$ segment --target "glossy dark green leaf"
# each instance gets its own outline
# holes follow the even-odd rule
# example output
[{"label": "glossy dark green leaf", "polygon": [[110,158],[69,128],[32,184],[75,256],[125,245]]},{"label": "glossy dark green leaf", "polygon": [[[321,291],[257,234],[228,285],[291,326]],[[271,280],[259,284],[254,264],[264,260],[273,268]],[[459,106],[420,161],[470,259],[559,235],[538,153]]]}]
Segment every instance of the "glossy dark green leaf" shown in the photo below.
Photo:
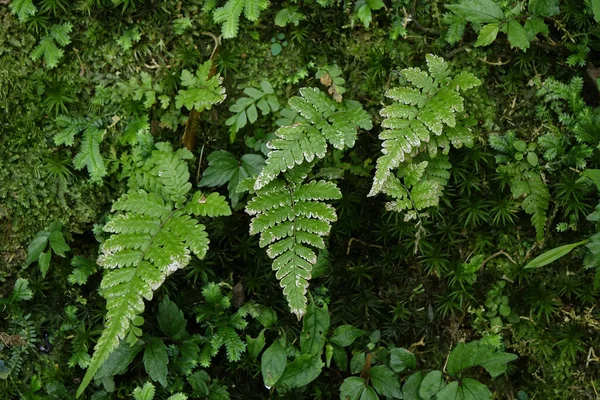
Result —
[{"label": "glossy dark green leaf", "polygon": [[147,343],[144,351],[143,360],[144,367],[149,376],[152,380],[160,383],[163,387],[167,387],[167,378],[168,368],[167,366],[169,361],[165,344],[160,338],[152,338]]},{"label": "glossy dark green leaf", "polygon": [[475,366],[482,366],[493,378],[505,372],[508,363],[517,359],[515,354],[498,351],[491,346],[482,343],[477,341],[466,343],[459,343],[452,351],[448,359],[447,370],[450,375],[456,376],[465,369]]},{"label": "glossy dark green leaf", "polygon": [[40,231],[37,235],[28,246],[28,251],[27,258],[25,262],[25,266],[29,266],[32,263],[38,260],[39,257],[46,247],[50,233],[49,231]]},{"label": "glossy dark green leaf", "polygon": [[347,377],[344,381],[340,387],[340,400],[377,400],[378,397],[372,388],[368,386],[366,381],[364,379],[357,377]]},{"label": "glossy dark green leaf", "polygon": [[44,279],[49,269],[51,258],[52,253],[50,249],[46,252],[42,252],[39,256],[38,262],[41,274]]},{"label": "glossy dark green leaf", "polygon": [[351,325],[341,325],[335,329],[333,334],[331,338],[331,342],[339,346],[343,347],[347,347],[351,345],[358,338],[366,335],[366,332]]},{"label": "glossy dark green leaf", "polygon": [[325,332],[329,329],[330,323],[330,318],[327,306],[325,305],[320,308],[313,303],[309,303],[306,313],[303,319],[303,329],[300,336],[300,347],[302,352],[306,354],[316,355],[323,351],[323,348],[325,344]]},{"label": "glossy dark green leaf", "polygon": [[402,393],[404,397],[404,400],[422,400],[419,394],[419,390],[423,379],[423,374],[421,371],[417,371],[406,379],[402,387]]},{"label": "glossy dark green leaf", "polygon": [[157,317],[158,324],[161,331],[174,340],[181,340],[186,334],[186,328],[187,322],[182,311],[177,306],[174,302],[170,301],[168,297],[165,297],[159,305]]},{"label": "glossy dark green leaf", "polygon": [[252,338],[252,337],[248,335],[246,336],[247,350],[249,355],[251,359],[256,360],[258,356],[264,347],[265,343],[264,328],[256,338]]},{"label": "glossy dark green leaf", "polygon": [[436,396],[436,400],[492,400],[492,394],[487,387],[478,381],[470,378],[466,378],[459,382],[452,382],[442,389]]},{"label": "glossy dark green leaf", "polygon": [[286,369],[287,361],[287,356],[284,348],[279,341],[275,341],[270,347],[266,349],[261,358],[261,369],[264,385],[269,389],[273,387],[279,380]]},{"label": "glossy dark green leaf", "polygon": [[410,352],[406,349],[402,348],[392,348],[390,351],[390,366],[394,372],[399,373],[403,372],[407,369],[412,369],[416,368],[416,359],[415,355]]},{"label": "glossy dark green leaf", "polygon": [[424,400],[429,400],[433,398],[445,385],[442,375],[442,371],[436,370],[426,374],[423,379],[420,386],[419,391],[419,396]]},{"label": "glossy dark green leaf", "polygon": [[51,246],[54,253],[64,258],[66,255],[65,253],[71,249],[67,244],[61,231],[52,231],[49,236],[50,247]]},{"label": "glossy dark green leaf", "polygon": [[277,383],[277,385],[287,389],[302,387],[310,383],[320,375],[324,364],[321,360],[321,357],[308,354],[302,354],[297,356],[295,360],[287,365],[280,379]]},{"label": "glossy dark green leaf", "polygon": [[492,23],[501,21],[504,17],[504,13],[498,4],[491,0],[463,0],[458,4],[446,4],[445,7],[461,17],[465,18],[468,21],[475,23]]},{"label": "glossy dark green leaf", "polygon": [[397,375],[387,367],[382,365],[371,367],[369,370],[370,381],[377,393],[386,398],[398,398],[401,396],[400,385]]},{"label": "glossy dark green leaf", "polygon": [[527,33],[522,25],[516,20],[510,20],[507,25],[506,31],[509,43],[513,46],[525,51],[530,47],[530,44]]},{"label": "glossy dark green leaf", "polygon": [[550,17],[555,15],[560,12],[559,4],[559,0],[529,0],[528,12],[539,15],[543,17]]}]

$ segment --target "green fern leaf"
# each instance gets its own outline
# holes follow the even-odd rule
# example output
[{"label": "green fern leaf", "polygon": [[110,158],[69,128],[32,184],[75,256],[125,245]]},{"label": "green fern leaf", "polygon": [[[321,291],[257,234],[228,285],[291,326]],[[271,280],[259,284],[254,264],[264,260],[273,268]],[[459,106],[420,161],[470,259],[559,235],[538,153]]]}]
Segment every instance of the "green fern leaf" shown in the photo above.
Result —
[{"label": "green fern leaf", "polygon": [[[480,81],[471,74],[463,72],[453,78],[448,65],[442,58],[427,54],[428,73],[416,67],[403,70],[402,75],[413,85],[391,89],[385,95],[396,102],[382,109],[380,113],[384,118],[382,125],[385,129],[379,136],[383,140],[382,149],[383,155],[377,161],[376,172],[369,196],[374,196],[381,192],[398,192],[397,198],[402,198],[400,191],[389,188],[399,186],[389,183],[395,179],[391,172],[405,163],[409,163],[420,152],[426,149],[432,159],[438,155],[438,149],[442,149],[444,154],[448,152],[450,143],[457,147],[473,145],[472,138],[469,129],[462,125],[457,125],[457,118],[464,109],[463,99],[459,92],[479,85]],[[428,184],[422,187],[424,191],[431,194],[438,193],[439,186]],[[404,201],[391,207],[397,209],[402,208],[408,204]],[[432,198],[419,204],[437,204]],[[412,182],[405,182],[410,186]]]},{"label": "green fern leaf", "polygon": [[209,78],[212,62],[211,60],[208,60],[197,69],[195,76],[189,70],[183,70],[181,75],[182,85],[187,88],[179,91],[175,99],[177,108],[184,106],[190,110],[194,109],[199,112],[209,109],[214,105],[220,103],[226,99],[225,88],[221,87],[222,79],[217,74]]},{"label": "green fern leaf", "polygon": [[277,138],[268,142],[267,147],[271,150],[265,165],[256,180],[254,189],[259,190],[275,179],[280,173],[285,172],[302,163],[324,158],[327,151],[327,143],[340,150],[353,147],[357,137],[358,128],[372,129],[370,118],[359,103],[346,101],[340,104],[329,98],[326,94],[315,88],[301,88],[300,93],[301,97],[293,97],[289,100],[289,104],[293,110],[299,113],[302,118],[297,122],[289,126],[283,126],[276,131]]},{"label": "green fern leaf", "polygon": [[329,234],[331,225],[337,218],[334,208],[320,201],[341,198],[341,193],[334,183],[323,181],[314,181],[306,184],[296,183],[286,183],[278,180],[258,191],[255,196],[247,205],[246,212],[253,216],[250,228],[250,234],[260,234],[260,247],[267,247],[267,253],[273,260],[273,266],[291,310],[300,319],[306,311],[307,298],[306,293],[313,265],[317,262],[317,255],[312,248],[325,249],[323,237]]},{"label": "green fern leaf", "polygon": [[[185,151],[173,152],[169,145],[159,142],[148,163],[150,169],[145,173],[156,175],[149,186],[157,189],[153,192],[137,189],[126,193],[113,204],[114,215],[104,227],[104,231],[113,234],[101,244],[101,253],[96,263],[106,269],[101,285],[101,293],[107,300],[107,313],[104,331],[97,343],[86,374],[77,392],[77,396],[81,395],[91,380],[122,339],[134,342],[141,334],[141,320],[139,316],[144,310],[144,300],[151,300],[154,292],[164,281],[167,276],[187,265],[193,252],[199,259],[205,256],[210,242],[203,225],[190,215],[227,215],[231,213],[222,196],[213,193],[207,197],[198,192],[188,201],[191,187],[188,183],[189,175],[185,160],[189,152]],[[204,203],[197,203],[204,197]]]},{"label": "green fern leaf", "polygon": [[12,14],[18,16],[19,21],[24,22],[30,17],[36,14],[38,8],[33,4],[33,0],[13,0],[9,3],[9,7]]},{"label": "green fern leaf", "polygon": [[85,166],[87,169],[91,180],[98,183],[107,173],[106,167],[102,156],[100,153],[100,143],[106,131],[91,127],[83,132],[81,147],[80,151],[73,160],[73,164],[76,169],[79,170]]},{"label": "green fern leaf", "polygon": [[510,187],[514,199],[523,198],[521,205],[524,211],[532,216],[532,223],[536,232],[536,239],[541,242],[544,238],[545,230],[545,226],[547,219],[547,211],[549,207],[551,197],[548,187],[544,182],[540,174],[530,170],[524,170],[519,166],[510,164],[498,167],[498,172],[503,172],[511,175]]},{"label": "green fern leaf", "polygon": [[239,22],[242,12],[249,21],[255,21],[259,18],[261,10],[262,11],[268,8],[269,2],[266,0],[228,0],[226,4],[222,7],[217,8],[213,13],[213,22],[222,24],[222,32],[223,38],[228,39],[236,37],[239,29]]}]

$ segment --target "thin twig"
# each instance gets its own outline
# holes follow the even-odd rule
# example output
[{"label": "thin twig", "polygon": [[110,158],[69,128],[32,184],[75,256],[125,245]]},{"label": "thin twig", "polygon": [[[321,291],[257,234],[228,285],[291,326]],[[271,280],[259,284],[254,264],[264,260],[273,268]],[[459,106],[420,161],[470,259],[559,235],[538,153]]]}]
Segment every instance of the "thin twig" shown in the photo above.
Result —
[{"label": "thin twig", "polygon": [[442,371],[444,371],[445,373],[447,365],[451,351],[451,350],[453,346],[453,341],[451,341],[451,342],[444,365]]},{"label": "thin twig", "polygon": [[501,255],[503,255],[509,259],[513,264],[517,264],[511,256],[503,250],[500,250],[487,258],[484,260],[481,266],[481,269],[483,269],[486,263],[492,259]]},{"label": "thin twig", "polygon": [[369,247],[373,247],[381,249],[383,249],[383,247],[382,246],[368,243],[365,242],[355,238],[351,238],[348,243],[347,250],[346,254],[350,254],[350,251],[352,243],[353,242],[355,241],[359,243]]}]

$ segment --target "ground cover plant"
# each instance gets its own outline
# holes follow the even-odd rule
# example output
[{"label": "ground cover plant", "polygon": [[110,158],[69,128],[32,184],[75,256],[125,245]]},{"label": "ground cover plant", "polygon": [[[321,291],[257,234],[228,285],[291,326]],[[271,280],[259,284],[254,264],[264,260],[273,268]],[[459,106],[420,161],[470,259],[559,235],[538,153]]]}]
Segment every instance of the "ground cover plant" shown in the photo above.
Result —
[{"label": "ground cover plant", "polygon": [[0,383],[1,399],[358,399],[596,399],[600,388],[600,232],[600,0],[61,0],[0,0]]}]

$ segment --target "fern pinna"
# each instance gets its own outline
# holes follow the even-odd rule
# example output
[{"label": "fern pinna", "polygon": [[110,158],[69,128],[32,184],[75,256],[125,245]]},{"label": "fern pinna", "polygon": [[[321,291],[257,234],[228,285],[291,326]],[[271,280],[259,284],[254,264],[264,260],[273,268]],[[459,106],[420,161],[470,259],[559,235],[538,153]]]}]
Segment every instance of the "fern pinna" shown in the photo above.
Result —
[{"label": "fern pinna", "polygon": [[190,260],[192,253],[202,260],[208,251],[209,239],[204,227],[195,217],[200,216],[216,217],[230,215],[231,211],[223,196],[213,193],[207,196],[200,192],[190,193],[191,187],[186,159],[192,158],[192,154],[186,148],[174,152],[169,144],[159,143],[141,169],[144,179],[135,179],[135,187],[116,201],[112,206],[113,214],[103,231],[113,234],[101,244],[101,253],[96,263],[106,269],[101,285],[101,293],[107,300],[107,312],[104,330],[95,347],[94,354],[76,396],[81,395],[103,363],[124,338],[133,344],[141,334],[143,319],[140,315],[144,310],[144,299],[151,300],[154,292],[170,274],[186,266]]},{"label": "fern pinna", "polygon": [[[267,253],[273,260],[273,266],[291,310],[300,319],[305,314],[307,301],[306,294],[313,266],[318,258],[313,248],[325,249],[323,237],[329,234],[331,223],[337,219],[335,209],[322,201],[341,198],[341,192],[334,183],[325,181],[305,181],[314,161],[325,157],[328,143],[339,150],[354,146],[359,128],[368,129],[372,127],[370,117],[358,102],[348,101],[339,104],[317,88],[302,88],[299,97],[290,98],[289,105],[302,116],[292,125],[279,128],[274,139],[267,144],[270,151],[264,167],[254,182],[255,197],[247,204],[246,212],[253,216],[250,229],[250,234],[260,234],[260,247],[268,246]],[[283,179],[278,177],[284,172]]]},{"label": "fern pinna", "polygon": [[[442,58],[431,55],[426,55],[428,72],[415,68],[408,68],[402,71],[402,75],[410,85],[394,88],[387,92],[386,96],[397,102],[382,109],[380,114],[385,118],[381,125],[385,128],[379,136],[382,141],[382,155],[377,161],[375,177],[369,196],[375,196],[382,191],[396,200],[386,205],[386,209],[400,211],[411,209],[413,213],[427,207],[437,205],[448,176],[447,172],[451,167],[447,158],[436,160],[440,149],[444,155],[448,153],[451,143],[454,147],[473,146],[472,134],[456,112],[464,112],[464,100],[459,92],[478,86],[481,82],[470,72],[462,72],[452,78],[448,65]],[[392,174],[397,168],[398,174]]]}]

